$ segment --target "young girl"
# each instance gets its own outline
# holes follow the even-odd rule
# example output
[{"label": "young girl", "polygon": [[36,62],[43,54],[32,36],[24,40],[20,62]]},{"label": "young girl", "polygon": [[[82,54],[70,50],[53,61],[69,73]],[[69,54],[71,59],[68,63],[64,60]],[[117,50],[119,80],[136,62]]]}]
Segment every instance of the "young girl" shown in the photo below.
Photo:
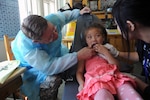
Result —
[{"label": "young girl", "polygon": [[79,85],[78,89],[79,93],[77,95],[78,100],[114,100],[114,95],[116,95],[117,96],[119,100],[142,100],[141,96],[136,92],[133,86],[134,85],[135,87],[135,82],[130,78],[120,73],[118,69],[119,64],[117,60],[113,57],[107,48],[104,44],[107,39],[107,33],[105,29],[102,25],[97,23],[93,23],[85,30],[85,34],[86,42],[89,48],[93,48],[97,53],[97,55],[92,57],[92,58],[85,61],[81,61],[78,63],[78,67],[76,75]]}]

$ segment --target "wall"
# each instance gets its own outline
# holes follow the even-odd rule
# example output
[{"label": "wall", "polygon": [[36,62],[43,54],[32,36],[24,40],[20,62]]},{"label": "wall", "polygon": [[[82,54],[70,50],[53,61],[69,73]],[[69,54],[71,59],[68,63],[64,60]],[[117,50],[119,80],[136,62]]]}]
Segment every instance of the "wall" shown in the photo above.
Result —
[{"label": "wall", "polygon": [[7,34],[8,36],[13,37],[16,35],[20,28],[20,22],[19,13],[18,0],[0,0],[0,61],[2,61],[6,59],[6,55],[4,47],[3,38],[3,34]]},{"label": "wall", "polygon": [[5,51],[4,44],[2,40],[0,40],[0,61],[2,61],[6,60],[6,55]]}]

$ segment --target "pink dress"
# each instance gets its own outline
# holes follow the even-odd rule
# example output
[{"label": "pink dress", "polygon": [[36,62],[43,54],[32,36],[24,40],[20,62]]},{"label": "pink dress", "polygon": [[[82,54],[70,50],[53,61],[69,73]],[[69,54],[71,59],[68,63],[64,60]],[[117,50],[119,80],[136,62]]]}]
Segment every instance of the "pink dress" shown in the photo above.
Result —
[{"label": "pink dress", "polygon": [[113,64],[108,64],[108,62],[103,58],[99,56],[97,56],[93,57],[93,58],[86,61],[86,69],[85,67],[86,73],[84,74],[85,78],[85,81],[83,90],[78,93],[77,95],[77,99],[80,100],[94,100],[92,99],[95,94],[99,89],[104,88],[108,90],[113,94],[116,94],[117,92],[117,88],[121,85],[125,83],[123,82],[129,81],[135,85],[135,81],[130,78],[120,73],[118,69],[117,70],[117,66]]}]

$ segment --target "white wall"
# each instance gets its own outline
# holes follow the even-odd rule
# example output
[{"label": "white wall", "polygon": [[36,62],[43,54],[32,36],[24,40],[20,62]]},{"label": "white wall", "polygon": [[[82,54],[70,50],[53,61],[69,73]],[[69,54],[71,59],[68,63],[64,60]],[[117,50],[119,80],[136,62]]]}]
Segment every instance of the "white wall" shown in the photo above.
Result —
[{"label": "white wall", "polygon": [[0,40],[0,61],[2,61],[6,60],[6,54],[4,44],[3,40]]}]

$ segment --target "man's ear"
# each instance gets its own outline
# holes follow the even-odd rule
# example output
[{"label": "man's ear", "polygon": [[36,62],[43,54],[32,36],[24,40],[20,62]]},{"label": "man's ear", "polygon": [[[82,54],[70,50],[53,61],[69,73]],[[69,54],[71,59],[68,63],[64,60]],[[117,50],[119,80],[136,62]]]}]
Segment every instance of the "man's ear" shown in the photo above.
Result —
[{"label": "man's ear", "polygon": [[130,22],[132,21],[127,20],[127,24],[128,28],[130,31],[134,31],[135,30],[135,26],[134,23]]}]

